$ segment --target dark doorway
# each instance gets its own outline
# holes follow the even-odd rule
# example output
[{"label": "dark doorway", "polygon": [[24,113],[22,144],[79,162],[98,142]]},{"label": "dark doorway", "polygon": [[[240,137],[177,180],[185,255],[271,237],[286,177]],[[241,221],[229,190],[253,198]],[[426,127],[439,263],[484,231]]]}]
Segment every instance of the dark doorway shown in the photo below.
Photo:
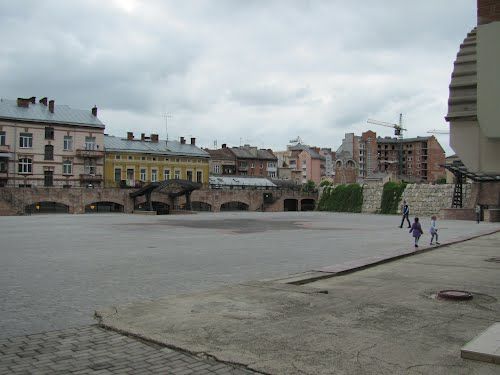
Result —
[{"label": "dark doorway", "polygon": [[284,211],[298,211],[298,200],[296,199],[285,199],[284,202]]},{"label": "dark doorway", "polygon": [[25,213],[31,213],[35,214],[40,213],[69,213],[69,207],[64,204],[56,202],[36,202],[36,203],[29,205],[25,207]]},{"label": "dark doorway", "polygon": [[[152,211],[156,211],[157,215],[162,215],[169,214],[170,209],[170,205],[166,203],[157,201],[153,201],[151,202],[152,206]],[[147,203],[145,202],[141,202],[143,203],[138,203],[134,208],[134,210],[139,211],[141,210],[146,211],[147,209]]]},{"label": "dark doorway", "polygon": [[212,211],[212,206],[209,204],[204,202],[198,201],[193,201],[191,204],[193,212],[194,211],[202,211],[207,212]]},{"label": "dark doorway", "polygon": [[119,212],[120,213],[124,212],[124,208],[123,205],[117,203],[111,202],[95,202],[85,206],[85,213],[115,213]]},{"label": "dark doorway", "polygon": [[249,205],[245,203],[237,201],[233,201],[231,202],[227,202],[221,205],[220,209],[221,213],[223,211],[248,211],[249,207]]},{"label": "dark doorway", "polygon": [[301,211],[313,211],[315,208],[315,203],[314,199],[302,199],[301,202]]}]

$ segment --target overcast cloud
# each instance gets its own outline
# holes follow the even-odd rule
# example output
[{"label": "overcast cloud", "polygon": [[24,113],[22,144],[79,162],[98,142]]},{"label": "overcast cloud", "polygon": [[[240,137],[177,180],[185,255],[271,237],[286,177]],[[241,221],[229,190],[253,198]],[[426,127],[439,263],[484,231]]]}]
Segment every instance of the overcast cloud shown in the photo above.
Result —
[{"label": "overcast cloud", "polygon": [[[106,133],[124,137],[127,131],[165,134],[165,113],[169,112],[168,127],[169,138],[196,136],[198,145],[212,147],[215,140],[233,146],[246,143],[277,150],[284,149],[289,139],[299,136],[308,144],[337,149],[345,132],[359,133],[370,128],[383,136],[392,135],[392,129],[365,124],[368,118],[397,123],[399,113],[403,113],[407,136],[425,135],[429,129],[448,130],[444,117],[447,110],[448,86],[455,57],[461,42],[476,23],[476,0],[423,0],[419,2],[402,0],[308,1],[284,1],[195,0],[191,1],[117,0],[27,1],[0,1],[0,97],[14,99],[18,97],[47,96],[58,103],[80,108],[99,107],[99,117],[106,125]],[[437,136],[447,153],[452,153],[446,136]]]}]

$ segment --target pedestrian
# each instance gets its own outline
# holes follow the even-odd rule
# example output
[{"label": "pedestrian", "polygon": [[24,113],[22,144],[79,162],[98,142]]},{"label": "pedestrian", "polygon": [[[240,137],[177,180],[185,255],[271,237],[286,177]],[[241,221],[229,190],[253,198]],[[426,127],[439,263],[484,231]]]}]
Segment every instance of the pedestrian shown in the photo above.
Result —
[{"label": "pedestrian", "polygon": [[417,217],[415,217],[414,222],[411,227],[410,232],[414,238],[415,247],[417,248],[419,239],[423,233],[421,225],[419,222],[419,218]]},{"label": "pedestrian", "polygon": [[477,224],[481,223],[480,222],[481,211],[481,207],[478,203],[475,208],[476,218]]},{"label": "pedestrian", "polygon": [[409,219],[409,207],[406,201],[403,202],[402,215],[402,220],[400,226],[401,229],[403,226],[403,225],[405,218],[408,224],[408,228],[411,228],[411,225]]},{"label": "pedestrian", "polygon": [[430,245],[433,245],[434,236],[436,240],[435,244],[437,245],[441,244],[438,241],[438,230],[436,221],[437,219],[435,215],[434,214],[431,218],[430,232],[431,236]]}]

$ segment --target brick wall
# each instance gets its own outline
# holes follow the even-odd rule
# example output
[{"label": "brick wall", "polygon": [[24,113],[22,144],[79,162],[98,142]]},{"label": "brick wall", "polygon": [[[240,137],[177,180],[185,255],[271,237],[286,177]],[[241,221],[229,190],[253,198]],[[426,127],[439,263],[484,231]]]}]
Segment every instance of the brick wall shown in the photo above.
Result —
[{"label": "brick wall", "polygon": [[500,21],[500,0],[477,0],[477,24],[480,25],[485,24],[496,21]]}]

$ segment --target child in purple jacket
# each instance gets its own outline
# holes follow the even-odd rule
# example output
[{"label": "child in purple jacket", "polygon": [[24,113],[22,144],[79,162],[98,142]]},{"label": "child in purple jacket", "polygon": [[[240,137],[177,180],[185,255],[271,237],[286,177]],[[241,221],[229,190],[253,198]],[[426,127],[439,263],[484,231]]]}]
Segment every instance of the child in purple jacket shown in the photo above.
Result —
[{"label": "child in purple jacket", "polygon": [[418,217],[415,217],[414,221],[409,232],[413,234],[415,245],[414,245],[417,249],[418,245],[418,242],[420,237],[423,233],[423,231],[420,223]]}]

